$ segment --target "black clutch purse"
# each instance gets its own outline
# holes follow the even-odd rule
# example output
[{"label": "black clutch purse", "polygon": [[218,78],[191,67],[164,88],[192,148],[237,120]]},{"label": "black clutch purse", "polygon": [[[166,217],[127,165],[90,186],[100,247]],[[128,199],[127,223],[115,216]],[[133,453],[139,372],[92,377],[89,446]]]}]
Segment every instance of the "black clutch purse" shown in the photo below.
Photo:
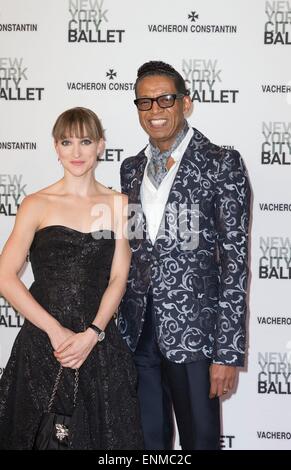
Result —
[{"label": "black clutch purse", "polygon": [[[51,411],[63,370],[63,366],[60,366],[49,402],[47,410],[43,413],[36,436],[33,449],[36,450],[69,450],[71,447],[71,438],[70,434],[73,415],[70,416],[55,413]],[[78,369],[75,370],[74,395],[74,409],[73,414],[76,408],[77,396],[78,391],[79,373]]]}]

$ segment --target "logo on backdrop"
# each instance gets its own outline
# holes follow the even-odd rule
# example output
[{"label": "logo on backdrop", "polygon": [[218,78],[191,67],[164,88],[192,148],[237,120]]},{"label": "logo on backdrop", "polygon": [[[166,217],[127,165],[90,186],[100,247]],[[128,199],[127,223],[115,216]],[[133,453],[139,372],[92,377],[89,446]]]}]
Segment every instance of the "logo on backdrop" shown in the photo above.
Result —
[{"label": "logo on backdrop", "polygon": [[264,44],[269,45],[291,45],[291,6],[289,1],[265,1],[265,9],[266,19],[264,31]]},{"label": "logo on backdrop", "polygon": [[262,212],[268,212],[266,213],[273,212],[277,212],[281,213],[287,212],[291,212],[291,203],[273,202],[260,202],[259,205],[259,210]]},{"label": "logo on backdrop", "polygon": [[259,430],[258,432],[257,430],[257,435],[258,439],[277,440],[291,440],[291,432],[289,431],[279,431],[263,430]]},{"label": "logo on backdrop", "polygon": [[23,325],[24,319],[19,314],[7,301],[4,297],[0,296],[0,327],[14,327],[19,328]]},{"label": "logo on backdrop", "polygon": [[230,145],[228,144],[226,145],[220,145],[221,147],[227,150],[234,150],[234,145]]},{"label": "logo on backdrop", "polygon": [[258,355],[258,394],[265,394],[270,395],[274,394],[281,395],[291,395],[291,354],[287,347],[285,352],[259,352]]},{"label": "logo on backdrop", "polygon": [[201,103],[236,103],[238,98],[239,90],[235,89],[223,88],[222,79],[223,72],[221,68],[218,64],[218,59],[182,59],[182,71],[187,87],[190,91],[192,101],[197,101]]},{"label": "logo on backdrop", "polygon": [[104,43],[123,43],[125,30],[118,27],[108,28],[109,19],[109,13],[104,0],[69,0],[69,12],[68,33],[68,42],[73,43],[95,43],[99,44]]},{"label": "logo on backdrop", "polygon": [[134,90],[134,82],[124,81],[120,76],[119,72],[115,68],[110,68],[103,71],[102,77],[99,81],[89,82],[67,82],[67,89],[71,91],[92,91],[96,92],[111,91],[127,91],[125,92]]},{"label": "logo on backdrop", "polygon": [[15,216],[19,207],[22,198],[26,196],[26,184],[23,184],[23,174],[0,174],[0,215],[9,216]]},{"label": "logo on backdrop", "polygon": [[275,121],[273,122],[262,122],[262,128],[263,140],[261,152],[261,165],[291,165],[291,122],[285,122]]},{"label": "logo on backdrop", "polygon": [[35,23],[32,24],[28,23],[4,23],[0,20],[0,32],[36,32],[38,29],[38,25]]},{"label": "logo on backdrop", "polygon": [[275,326],[273,325],[280,326],[290,326],[291,324],[291,318],[290,314],[289,316],[285,314],[274,315],[270,314],[271,315],[258,315],[257,318],[258,324],[264,326]]},{"label": "logo on backdrop", "polygon": [[98,158],[98,161],[113,162],[119,162],[122,160],[123,156],[124,149],[120,148],[106,148],[104,152],[101,157]]},{"label": "logo on backdrop", "polygon": [[265,237],[260,237],[259,244],[261,255],[259,259],[259,279],[280,279],[284,280],[291,279],[291,241],[288,237],[264,236]]},{"label": "logo on backdrop", "polygon": [[233,34],[237,33],[237,25],[223,24],[208,24],[204,22],[204,20],[200,23],[200,14],[196,11],[191,11],[184,15],[183,22],[176,24],[163,23],[147,24],[148,32],[153,33],[202,33],[225,34]]},{"label": "logo on backdrop", "polygon": [[40,101],[43,97],[44,87],[28,87],[28,67],[24,63],[23,58],[5,57],[0,57],[0,99],[8,101]]},{"label": "logo on backdrop", "polygon": [[291,95],[291,85],[289,84],[264,84],[262,85],[261,86],[262,92],[266,94],[286,94],[287,96],[287,100],[290,99]]},{"label": "logo on backdrop", "polygon": [[234,448],[234,444],[235,436],[233,435],[221,435],[220,438],[220,448],[223,449],[232,449]]},{"label": "logo on backdrop", "polygon": [[17,141],[0,141],[0,151],[3,150],[14,150],[12,151],[19,150],[37,150],[37,143],[35,142],[28,142],[21,141],[23,142]]}]

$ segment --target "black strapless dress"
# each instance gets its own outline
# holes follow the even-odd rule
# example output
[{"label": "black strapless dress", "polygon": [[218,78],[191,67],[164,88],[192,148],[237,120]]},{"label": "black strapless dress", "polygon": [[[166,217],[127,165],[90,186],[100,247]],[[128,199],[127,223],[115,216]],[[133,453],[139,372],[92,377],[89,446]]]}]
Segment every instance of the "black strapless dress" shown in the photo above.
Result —
[{"label": "black strapless dress", "polygon": [[[35,280],[30,289],[31,294],[40,304],[64,326],[76,332],[84,331],[95,317],[100,301],[108,283],[115,245],[114,232],[107,230],[88,233],[83,233],[61,225],[52,225],[37,231],[30,249],[30,258]],[[95,346],[79,371],[79,383],[77,405],[81,412],[80,432],[75,431],[74,436],[73,449],[142,449],[142,438],[136,389],[136,373],[132,355],[116,328],[114,320],[111,320],[106,329],[106,339]],[[59,364],[53,356],[53,350],[47,334],[26,320],[13,345],[11,354],[0,383],[0,449],[32,449],[42,413],[46,409],[59,368]],[[64,368],[53,410],[65,414],[71,414],[73,402],[74,373],[72,369]]]}]

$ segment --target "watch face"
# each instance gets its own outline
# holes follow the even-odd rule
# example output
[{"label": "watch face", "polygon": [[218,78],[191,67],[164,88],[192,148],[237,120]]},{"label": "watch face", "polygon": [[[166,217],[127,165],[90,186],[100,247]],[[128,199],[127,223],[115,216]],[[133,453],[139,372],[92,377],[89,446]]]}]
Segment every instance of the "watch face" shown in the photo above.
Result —
[{"label": "watch face", "polygon": [[103,340],[104,340],[105,336],[105,332],[103,331],[101,331],[98,335],[98,340],[99,342]]}]

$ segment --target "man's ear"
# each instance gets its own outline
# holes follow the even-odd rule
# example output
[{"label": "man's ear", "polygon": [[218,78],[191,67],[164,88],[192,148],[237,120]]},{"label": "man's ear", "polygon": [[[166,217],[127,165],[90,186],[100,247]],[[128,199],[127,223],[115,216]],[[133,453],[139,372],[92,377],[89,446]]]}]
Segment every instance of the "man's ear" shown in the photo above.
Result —
[{"label": "man's ear", "polygon": [[183,110],[184,114],[188,115],[191,110],[192,106],[192,102],[190,96],[184,96],[183,99]]}]

